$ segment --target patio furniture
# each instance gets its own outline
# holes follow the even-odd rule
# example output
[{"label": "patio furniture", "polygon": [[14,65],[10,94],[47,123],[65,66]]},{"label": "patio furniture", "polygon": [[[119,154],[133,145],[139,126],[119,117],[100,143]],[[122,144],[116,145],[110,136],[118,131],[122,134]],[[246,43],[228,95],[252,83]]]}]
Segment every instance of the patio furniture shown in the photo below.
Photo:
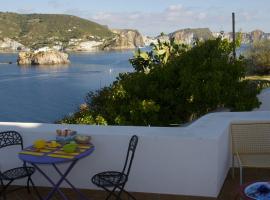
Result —
[{"label": "patio furniture", "polygon": [[234,177],[235,157],[236,157],[239,165],[240,171],[240,184],[244,183],[243,182],[243,167],[266,168],[270,168],[270,122],[244,122],[242,123],[235,123],[231,125],[232,152],[232,173]]},{"label": "patio furniture", "polygon": [[[52,189],[44,200],[48,200],[52,198],[55,192],[58,192],[62,198],[62,199],[66,200],[68,199],[64,193],[60,189],[61,183],[65,182],[69,185],[74,192],[77,193],[80,199],[89,199],[83,195],[67,178],[68,175],[74,167],[79,160],[91,154],[95,149],[94,145],[90,144],[78,145],[77,151],[73,153],[67,153],[63,151],[63,144],[59,147],[50,147],[49,144],[50,142],[48,141],[45,148],[41,149],[37,152],[36,149],[32,146],[29,147],[20,152],[19,157],[23,161],[31,164],[38,171],[44,176],[44,178],[48,180],[53,187]],[[60,176],[60,179],[56,182],[53,181],[49,174],[43,171],[38,165],[51,165]],[[61,172],[61,171],[57,165],[64,163],[69,164],[65,172]]]},{"label": "patio furniture", "polygon": [[[31,178],[35,171],[35,168],[31,167],[28,167],[24,161],[22,167],[18,167],[11,169],[7,170],[3,172],[0,171],[0,178],[1,186],[0,197],[2,196],[4,200],[8,198],[6,196],[7,192],[10,192],[14,191],[16,190],[7,191],[8,187],[16,180],[24,178],[27,178],[27,189],[29,194],[30,192],[30,184],[31,184],[33,188],[39,197],[41,197],[40,196]],[[22,150],[23,148],[23,141],[22,137],[18,132],[14,131],[6,131],[4,132],[0,132],[0,149],[7,147],[14,146],[20,146]],[[7,182],[6,184],[4,183]]]},{"label": "patio furniture", "polygon": [[[120,197],[122,193],[123,192],[133,199],[136,200],[136,198],[124,189],[125,186],[128,180],[135,153],[138,141],[138,136],[134,135],[133,135],[130,140],[128,149],[124,166],[123,170],[121,172],[115,171],[110,171],[102,172],[97,174],[92,177],[92,183],[108,192],[109,193],[107,197],[106,196],[106,200],[111,199],[109,198],[113,196],[118,199],[122,199]],[[118,194],[114,194],[117,189],[119,189]],[[112,190],[108,189],[112,187]]]}]

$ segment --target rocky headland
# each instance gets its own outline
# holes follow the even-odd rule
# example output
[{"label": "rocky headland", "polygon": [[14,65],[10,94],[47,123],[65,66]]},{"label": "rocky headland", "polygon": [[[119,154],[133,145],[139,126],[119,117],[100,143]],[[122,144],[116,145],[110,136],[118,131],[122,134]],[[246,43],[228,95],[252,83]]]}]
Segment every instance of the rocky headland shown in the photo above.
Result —
[{"label": "rocky headland", "polygon": [[138,32],[140,31],[129,29],[115,29],[111,31],[115,34],[115,37],[110,40],[105,42],[104,45],[103,49],[106,50],[117,50],[132,49],[140,47],[144,47],[145,45],[143,36]]}]

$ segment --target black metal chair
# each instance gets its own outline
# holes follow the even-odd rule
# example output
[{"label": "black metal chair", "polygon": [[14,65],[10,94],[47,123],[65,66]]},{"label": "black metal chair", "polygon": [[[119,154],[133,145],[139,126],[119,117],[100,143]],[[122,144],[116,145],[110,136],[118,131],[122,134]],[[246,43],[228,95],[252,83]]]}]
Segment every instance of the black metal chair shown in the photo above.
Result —
[{"label": "black metal chair", "polygon": [[[138,141],[138,136],[135,135],[134,134],[130,140],[125,162],[122,172],[113,171],[109,171],[103,172],[97,174],[92,177],[92,183],[96,185],[98,187],[102,188],[109,193],[107,197],[106,196],[106,200],[110,199],[113,195],[117,199],[121,199],[120,197],[122,193],[123,192],[133,199],[135,200],[137,199],[124,189],[124,188],[128,180],[129,175],[134,157]],[[117,194],[115,193],[117,189],[119,190]],[[109,188],[114,188],[111,190],[107,188]]]},{"label": "black metal chair", "polygon": [[[31,177],[35,171],[35,168],[31,167],[28,167],[25,162],[24,162],[22,167],[13,168],[3,172],[2,173],[0,169],[0,184],[1,182],[0,199],[2,196],[4,200],[8,199],[7,198],[6,196],[7,192],[12,192],[18,189],[16,189],[9,191],[7,191],[8,187],[10,186],[13,181],[24,178],[27,178],[27,190],[29,194],[30,192],[30,183],[37,194],[39,198],[41,198],[31,178]],[[23,149],[23,141],[22,137],[18,132],[14,131],[6,131],[4,132],[0,132],[0,149],[11,146],[21,146],[21,149]],[[3,183],[8,182],[5,184]]]}]

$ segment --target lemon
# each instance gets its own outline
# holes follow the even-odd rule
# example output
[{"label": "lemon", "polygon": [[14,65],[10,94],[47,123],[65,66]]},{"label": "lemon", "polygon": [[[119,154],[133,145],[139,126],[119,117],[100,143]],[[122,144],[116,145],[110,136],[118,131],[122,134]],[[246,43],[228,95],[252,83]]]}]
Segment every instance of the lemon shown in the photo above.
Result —
[{"label": "lemon", "polygon": [[37,140],[34,142],[34,147],[38,149],[42,149],[45,148],[46,144],[46,141],[41,139]]}]

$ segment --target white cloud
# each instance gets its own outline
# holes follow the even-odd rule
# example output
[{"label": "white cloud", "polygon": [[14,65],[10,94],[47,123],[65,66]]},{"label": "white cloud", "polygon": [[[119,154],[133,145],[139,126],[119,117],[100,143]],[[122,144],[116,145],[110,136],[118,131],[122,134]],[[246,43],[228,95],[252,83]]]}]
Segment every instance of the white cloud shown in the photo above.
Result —
[{"label": "white cloud", "polygon": [[184,7],[180,4],[176,5],[173,5],[169,6],[167,10],[170,12],[178,12],[182,10],[183,8]]},{"label": "white cloud", "polygon": [[[108,25],[111,28],[126,28],[137,29],[143,33],[147,35],[156,35],[162,32],[168,33],[174,31],[178,29],[187,28],[209,27],[214,31],[218,31],[223,30],[230,31],[231,27],[231,13],[228,13],[221,8],[215,8],[211,7],[203,9],[196,7],[186,7],[181,4],[174,5],[170,5],[162,11],[156,12],[103,12],[89,13],[89,11],[75,10],[65,12],[76,15],[93,20],[99,23]],[[248,21],[256,20],[257,13],[249,12],[242,10],[237,10],[237,17],[238,23],[244,26],[248,26]]]},{"label": "white cloud", "polygon": [[103,24],[107,24],[114,28],[134,28],[138,29],[144,33],[153,35],[158,34],[161,32],[172,31],[176,29],[190,27],[200,26],[207,27],[207,24],[203,25],[202,21],[207,18],[207,14],[203,12],[198,12],[189,8],[187,8],[180,4],[172,5],[165,9],[161,12],[153,12],[149,13],[145,12],[99,12],[92,16],[89,16],[89,18]]}]

